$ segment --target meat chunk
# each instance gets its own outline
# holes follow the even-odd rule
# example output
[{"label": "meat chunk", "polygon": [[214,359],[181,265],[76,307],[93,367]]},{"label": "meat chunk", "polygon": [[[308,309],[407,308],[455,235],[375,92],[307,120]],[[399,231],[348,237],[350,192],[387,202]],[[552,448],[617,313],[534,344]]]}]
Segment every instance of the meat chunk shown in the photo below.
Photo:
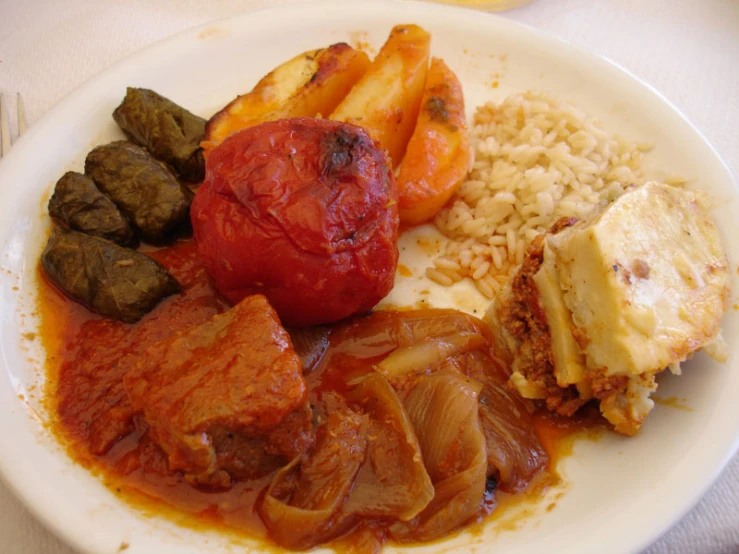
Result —
[{"label": "meat chunk", "polygon": [[540,235],[530,244],[520,268],[501,290],[486,317],[496,338],[499,354],[505,357],[511,369],[511,381],[524,398],[544,400],[547,408],[563,416],[570,416],[587,401],[571,383],[558,381],[554,368],[562,366],[559,362],[558,336],[550,334],[550,322],[548,315],[546,297],[538,283],[543,271],[543,262],[546,252],[546,237],[553,235],[574,224],[576,220],[569,218],[563,218],[556,222],[546,235]]},{"label": "meat chunk", "polygon": [[306,400],[307,388],[302,373],[302,364],[275,312],[263,296],[255,295],[246,298],[226,313],[215,316],[205,323],[179,331],[168,338],[152,345],[125,376],[125,387],[135,410],[142,412],[148,424],[151,437],[167,454],[171,469],[182,470],[192,483],[227,488],[233,478],[254,478],[273,470],[306,449],[312,441],[311,412]]}]

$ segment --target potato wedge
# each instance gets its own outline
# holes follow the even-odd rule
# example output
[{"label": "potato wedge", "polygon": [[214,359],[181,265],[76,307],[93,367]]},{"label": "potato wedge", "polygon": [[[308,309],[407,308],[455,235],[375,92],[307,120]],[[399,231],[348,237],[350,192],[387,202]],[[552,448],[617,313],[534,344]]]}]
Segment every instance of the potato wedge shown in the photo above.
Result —
[{"label": "potato wedge", "polygon": [[400,25],[393,28],[388,39],[366,73],[331,115],[331,119],[352,123],[365,128],[388,152],[395,167],[400,163],[415,125],[427,72],[431,37],[426,31],[415,25]]},{"label": "potato wedge", "polygon": [[259,81],[252,91],[237,98],[212,117],[206,125],[205,139],[201,144],[206,154],[233,132],[263,122],[289,117],[327,115],[331,113],[368,69],[370,61],[366,53],[356,50],[344,43],[338,43],[323,49],[308,51],[280,65]]},{"label": "potato wedge", "polygon": [[457,190],[469,169],[470,156],[462,86],[456,76],[441,59],[433,58],[429,69],[417,123],[398,174],[399,210],[401,222],[413,225],[422,223],[431,219]]}]

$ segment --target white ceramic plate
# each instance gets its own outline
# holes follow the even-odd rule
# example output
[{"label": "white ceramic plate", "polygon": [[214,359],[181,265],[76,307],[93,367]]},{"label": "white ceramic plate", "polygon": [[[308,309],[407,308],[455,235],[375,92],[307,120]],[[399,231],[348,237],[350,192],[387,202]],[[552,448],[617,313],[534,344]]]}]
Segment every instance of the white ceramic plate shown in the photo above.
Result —
[{"label": "white ceramic plate", "polygon": [[[7,482],[46,525],[84,552],[108,553],[128,543],[127,554],[153,553],[222,552],[235,546],[233,540],[209,531],[197,533],[156,517],[147,517],[121,502],[89,472],[70,461],[43,426],[45,414],[39,400],[44,355],[37,343],[22,336],[37,329],[34,301],[37,262],[49,224],[44,205],[51,186],[66,169],[81,169],[84,155],[95,145],[119,135],[110,115],[129,85],[150,87],[206,117],[239,93],[244,92],[273,67],[300,52],[334,42],[363,40],[378,47],[396,23],[417,22],[433,34],[432,54],[443,57],[461,78],[470,110],[483,101],[530,89],[554,94],[599,117],[608,129],[631,139],[653,141],[657,147],[647,158],[654,177],[664,175],[657,168],[687,175],[716,198],[716,215],[732,264],[739,260],[739,200],[729,172],[700,134],[658,93],[617,67],[540,33],[494,16],[429,4],[375,1],[370,2],[296,6],[250,14],[192,30],[146,50],[110,68],[64,100],[29,131],[0,166],[0,468]],[[463,534],[420,550],[436,552],[453,546],[483,552],[532,553],[544,552],[605,553],[638,552],[681,517],[708,487],[739,444],[739,370],[737,361],[739,314],[731,309],[723,328],[730,345],[730,362],[721,366],[700,355],[686,366],[683,377],[663,379],[658,396],[683,398],[690,412],[658,405],[637,437],[628,440],[611,434],[598,442],[581,442],[561,466],[565,493],[550,512],[543,509],[551,501],[541,502],[529,517],[490,523],[480,532]],[[462,286],[453,291],[436,291],[437,305],[461,304],[466,310],[486,305]],[[414,276],[399,283],[392,299],[408,304],[421,282]],[[259,550],[259,545],[243,540],[237,551]],[[423,257],[418,252],[403,261],[416,268]]]}]

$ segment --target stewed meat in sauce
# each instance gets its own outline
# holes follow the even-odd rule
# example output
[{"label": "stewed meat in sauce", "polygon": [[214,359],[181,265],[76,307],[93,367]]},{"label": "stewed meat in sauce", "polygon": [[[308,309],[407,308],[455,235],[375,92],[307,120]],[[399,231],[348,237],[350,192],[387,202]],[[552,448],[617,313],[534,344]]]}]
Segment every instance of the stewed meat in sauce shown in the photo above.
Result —
[{"label": "stewed meat in sauce", "polygon": [[61,433],[74,442],[73,455],[104,474],[108,482],[121,490],[140,492],[202,519],[216,521],[291,548],[307,548],[341,539],[371,550],[388,540],[411,542],[433,540],[485,515],[495,506],[491,481],[504,491],[519,492],[546,467],[548,459],[535,430],[532,405],[505,389],[506,372],[491,356],[489,332],[478,319],[452,310],[380,311],[332,325],[284,332],[264,297],[252,296],[230,309],[213,291],[191,240],[150,252],[183,285],[183,294],[167,299],[135,326],[98,317],[44,286],[45,321],[61,332],[54,359],[58,364],[58,376],[53,384]]},{"label": "stewed meat in sauce", "polygon": [[149,427],[149,435],[167,454],[170,469],[182,471],[187,479],[195,483],[229,489],[232,478],[255,478],[270,472],[298,455],[310,444],[312,437],[311,413],[307,401],[307,388],[302,373],[302,365],[274,311],[263,296],[256,295],[247,298],[223,314],[215,316],[208,321],[176,332],[171,336],[150,346],[125,374],[124,384],[134,410],[141,413]]}]

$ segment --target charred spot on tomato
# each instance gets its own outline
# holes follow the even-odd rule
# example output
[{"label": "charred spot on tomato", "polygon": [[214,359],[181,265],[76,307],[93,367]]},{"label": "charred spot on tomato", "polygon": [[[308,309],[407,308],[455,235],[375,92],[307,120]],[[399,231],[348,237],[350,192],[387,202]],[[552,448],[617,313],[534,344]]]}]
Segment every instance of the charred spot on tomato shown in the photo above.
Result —
[{"label": "charred spot on tomato", "polygon": [[425,109],[433,121],[441,123],[448,123],[449,115],[444,99],[438,96],[431,96],[427,101]]},{"label": "charred spot on tomato", "polygon": [[371,146],[370,142],[368,138],[359,134],[350,132],[347,129],[343,128],[329,133],[322,139],[321,148],[321,157],[319,164],[321,174],[325,177],[335,176],[347,169],[352,167],[357,149],[366,148]]}]

